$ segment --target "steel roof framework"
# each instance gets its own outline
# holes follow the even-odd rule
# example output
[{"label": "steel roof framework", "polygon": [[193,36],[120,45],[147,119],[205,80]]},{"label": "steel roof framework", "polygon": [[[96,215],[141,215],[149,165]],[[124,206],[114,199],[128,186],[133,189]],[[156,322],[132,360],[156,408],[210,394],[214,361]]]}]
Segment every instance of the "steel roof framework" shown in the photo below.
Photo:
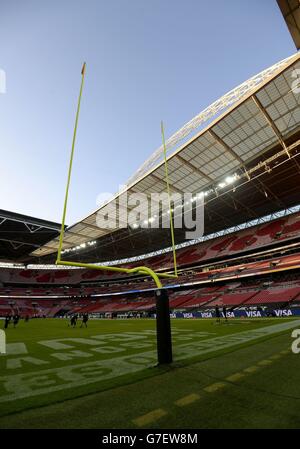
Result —
[{"label": "steel roof framework", "polygon": [[1,260],[23,260],[27,258],[29,253],[33,250],[39,248],[52,238],[57,236],[60,228],[59,224],[7,211],[0,210],[0,256]]},{"label": "steel roof framework", "polygon": [[297,49],[299,50],[300,46],[300,5],[299,0],[277,0],[278,5],[281,11],[287,26],[294,42]]}]

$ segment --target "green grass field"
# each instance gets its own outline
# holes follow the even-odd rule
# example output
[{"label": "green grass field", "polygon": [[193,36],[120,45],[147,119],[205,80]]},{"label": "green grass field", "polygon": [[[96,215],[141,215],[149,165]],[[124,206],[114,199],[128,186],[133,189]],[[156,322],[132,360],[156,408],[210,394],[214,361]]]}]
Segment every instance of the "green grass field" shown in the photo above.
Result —
[{"label": "green grass field", "polygon": [[172,320],[174,363],[167,367],[156,367],[156,337],[154,320],[91,320],[87,328],[70,329],[66,320],[53,319],[22,321],[16,329],[9,328],[7,332],[7,354],[0,356],[0,428],[251,428],[294,428],[300,426],[300,391],[299,380],[300,356],[291,352],[291,333],[293,328],[300,327],[300,320],[281,319],[233,319],[219,325],[212,320]]}]

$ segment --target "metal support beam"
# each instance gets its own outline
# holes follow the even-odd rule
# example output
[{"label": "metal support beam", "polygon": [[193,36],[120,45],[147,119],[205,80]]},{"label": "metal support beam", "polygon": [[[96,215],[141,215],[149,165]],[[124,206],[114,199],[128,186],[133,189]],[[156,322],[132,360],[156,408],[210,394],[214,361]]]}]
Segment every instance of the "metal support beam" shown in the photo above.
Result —
[{"label": "metal support beam", "polygon": [[289,158],[290,158],[290,154],[284,141],[282,136],[274,122],[256,95],[252,95],[251,97],[256,105],[260,110],[269,126],[271,127],[281,145],[286,152]]},{"label": "metal support beam", "polygon": [[[167,182],[163,179],[160,178],[153,173],[151,173],[150,176],[155,179],[155,180],[164,184],[166,185],[164,186],[167,186]],[[170,184],[171,189],[178,193],[182,194],[183,192],[175,187],[173,186],[175,185]]]},{"label": "metal support beam", "polygon": [[42,230],[42,226],[30,225],[25,222],[24,223],[25,227],[29,230],[29,232],[33,234],[34,233],[40,230],[41,228]]},{"label": "metal support beam", "polygon": [[187,166],[193,171],[197,173],[209,182],[213,182],[212,178],[208,175],[207,175],[201,170],[189,161],[188,161],[178,154],[176,154],[176,158],[181,161],[181,162]]},{"label": "metal support beam", "polygon": [[14,248],[14,245],[12,244],[20,245],[20,246],[24,245],[33,247],[38,248],[41,246],[33,243],[23,242],[17,240],[2,238],[0,238],[0,241],[6,242],[11,244]]},{"label": "metal support beam", "polygon": [[240,163],[243,168],[248,180],[250,180],[250,177],[248,173],[247,169],[243,160],[240,156],[236,153],[225,143],[223,139],[221,139],[211,128],[208,132],[232,157]]}]

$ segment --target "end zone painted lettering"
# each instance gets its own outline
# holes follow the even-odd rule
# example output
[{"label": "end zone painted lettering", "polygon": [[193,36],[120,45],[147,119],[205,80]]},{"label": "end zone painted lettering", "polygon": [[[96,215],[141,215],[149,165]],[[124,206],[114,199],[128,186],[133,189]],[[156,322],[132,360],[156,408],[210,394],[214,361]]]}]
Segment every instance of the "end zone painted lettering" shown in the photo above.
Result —
[{"label": "end zone painted lettering", "polygon": [[4,331],[2,330],[0,330],[0,354],[6,354],[6,335]]}]

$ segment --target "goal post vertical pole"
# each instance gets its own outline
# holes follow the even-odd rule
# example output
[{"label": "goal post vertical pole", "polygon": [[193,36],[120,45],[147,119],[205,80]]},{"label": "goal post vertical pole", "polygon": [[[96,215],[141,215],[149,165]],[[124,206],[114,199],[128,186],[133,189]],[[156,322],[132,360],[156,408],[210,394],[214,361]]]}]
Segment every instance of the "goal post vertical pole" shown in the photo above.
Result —
[{"label": "goal post vertical pole", "polygon": [[83,87],[86,67],[86,63],[84,62],[81,72],[81,82],[79,95],[78,99],[76,115],[75,120],[75,124],[73,134],[72,144],[70,158],[68,173],[66,188],[65,195],[63,210],[61,228],[61,232],[60,232],[58,249],[57,258],[57,262],[61,262],[61,255],[64,235],[65,225],[66,213],[67,209],[68,197],[70,184],[72,169],[75,145],[77,129],[79,116],[81,101]]},{"label": "goal post vertical pole", "polygon": [[172,343],[171,330],[170,315],[169,302],[168,291],[165,289],[158,289],[155,291],[156,301],[156,324],[157,346],[157,350],[158,364],[168,364],[172,363],[173,359],[172,352]]},{"label": "goal post vertical pole", "polygon": [[[157,350],[158,364],[169,364],[173,362],[171,327],[170,317],[169,298],[167,289],[158,289],[155,291],[156,301],[156,324],[157,346]],[[163,121],[161,121],[161,132],[164,156],[165,178],[167,189],[170,218],[170,229],[173,255],[174,269],[174,277],[178,277],[177,268],[176,253],[174,233],[173,219],[170,189],[166,149],[164,129]]]}]

